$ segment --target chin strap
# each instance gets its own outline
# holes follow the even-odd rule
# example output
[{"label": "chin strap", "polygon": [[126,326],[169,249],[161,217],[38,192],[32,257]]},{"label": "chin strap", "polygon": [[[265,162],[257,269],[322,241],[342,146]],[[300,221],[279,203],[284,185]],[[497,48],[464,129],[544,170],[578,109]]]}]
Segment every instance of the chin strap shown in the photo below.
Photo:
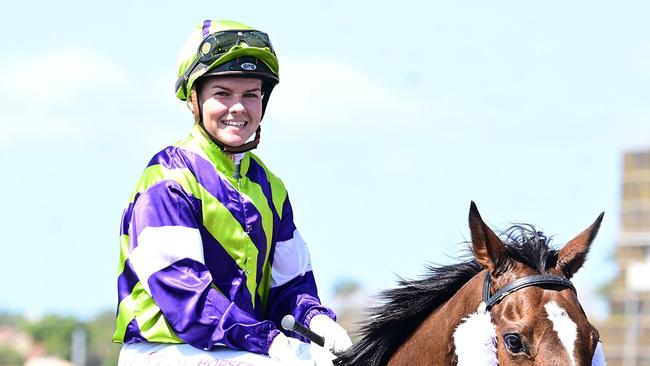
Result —
[{"label": "chin strap", "polygon": [[195,123],[199,125],[210,139],[225,153],[233,154],[246,152],[257,148],[261,138],[261,125],[256,129],[254,139],[239,146],[232,146],[224,144],[219,141],[206,130],[201,118],[201,110],[198,101],[198,95],[193,87],[190,96]]}]

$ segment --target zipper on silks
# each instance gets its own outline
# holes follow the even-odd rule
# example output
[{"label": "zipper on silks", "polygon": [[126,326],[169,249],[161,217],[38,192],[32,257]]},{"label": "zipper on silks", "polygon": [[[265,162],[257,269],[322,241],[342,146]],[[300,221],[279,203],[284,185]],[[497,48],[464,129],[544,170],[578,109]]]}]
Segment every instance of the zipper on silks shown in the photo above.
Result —
[{"label": "zipper on silks", "polygon": [[244,220],[245,228],[246,233],[250,233],[251,228],[247,221],[247,217],[246,208],[244,204],[242,191],[241,186],[241,178],[242,180],[241,171],[241,159],[238,164],[236,160],[234,166],[233,177],[236,181],[238,193],[239,193],[239,202],[242,208],[244,216]]},{"label": "zipper on silks", "polygon": [[[244,229],[247,235],[250,233],[252,229],[251,225],[248,224],[247,217],[246,207],[243,200],[243,195],[241,187],[241,164],[235,163],[235,167],[233,177],[235,178],[239,195],[239,202],[242,208],[243,215],[244,219],[244,225],[245,225]],[[243,263],[246,268],[244,270],[247,275],[249,275],[251,271],[247,268],[251,265],[248,262],[249,258],[248,253]]]},{"label": "zipper on silks", "polygon": [[246,207],[243,200],[243,196],[241,188],[241,178],[237,178],[237,187],[240,194],[239,197],[240,204],[242,208],[243,212],[245,227],[245,229],[244,227],[246,233],[250,233],[252,231],[252,227],[248,224]]}]

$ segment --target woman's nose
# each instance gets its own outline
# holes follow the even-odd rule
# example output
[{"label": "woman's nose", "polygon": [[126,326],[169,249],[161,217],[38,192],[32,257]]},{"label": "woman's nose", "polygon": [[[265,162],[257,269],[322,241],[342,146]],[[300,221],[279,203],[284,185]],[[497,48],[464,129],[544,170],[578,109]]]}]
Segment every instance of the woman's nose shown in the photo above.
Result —
[{"label": "woman's nose", "polygon": [[235,100],[233,104],[229,107],[230,112],[239,113],[241,113],[245,111],[245,108],[241,100],[237,99],[239,100]]}]

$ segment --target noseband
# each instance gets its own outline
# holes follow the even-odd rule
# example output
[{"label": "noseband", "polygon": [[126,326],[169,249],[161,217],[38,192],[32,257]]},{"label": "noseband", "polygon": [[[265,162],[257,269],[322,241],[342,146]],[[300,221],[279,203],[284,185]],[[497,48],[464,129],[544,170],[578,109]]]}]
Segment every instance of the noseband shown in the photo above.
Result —
[{"label": "noseband", "polygon": [[534,286],[545,287],[553,287],[568,288],[576,292],[576,290],[571,281],[563,277],[554,275],[534,275],[520,278],[508,284],[499,290],[490,297],[490,275],[488,270],[486,272],[483,289],[483,301],[486,305],[486,310],[488,311],[496,304],[510,294],[526,287]]}]

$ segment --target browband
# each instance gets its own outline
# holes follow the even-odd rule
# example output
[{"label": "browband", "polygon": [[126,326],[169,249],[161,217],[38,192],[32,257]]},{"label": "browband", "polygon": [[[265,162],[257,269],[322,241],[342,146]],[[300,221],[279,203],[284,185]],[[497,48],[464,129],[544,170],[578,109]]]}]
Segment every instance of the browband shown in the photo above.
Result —
[{"label": "browband", "polygon": [[488,270],[486,272],[483,289],[483,301],[486,305],[486,310],[490,310],[492,306],[493,306],[499,302],[508,295],[526,287],[533,286],[556,286],[564,288],[568,288],[576,292],[575,288],[571,281],[564,277],[553,275],[534,275],[520,278],[508,284],[499,290],[494,294],[491,297],[489,293],[490,285],[490,275]]}]

